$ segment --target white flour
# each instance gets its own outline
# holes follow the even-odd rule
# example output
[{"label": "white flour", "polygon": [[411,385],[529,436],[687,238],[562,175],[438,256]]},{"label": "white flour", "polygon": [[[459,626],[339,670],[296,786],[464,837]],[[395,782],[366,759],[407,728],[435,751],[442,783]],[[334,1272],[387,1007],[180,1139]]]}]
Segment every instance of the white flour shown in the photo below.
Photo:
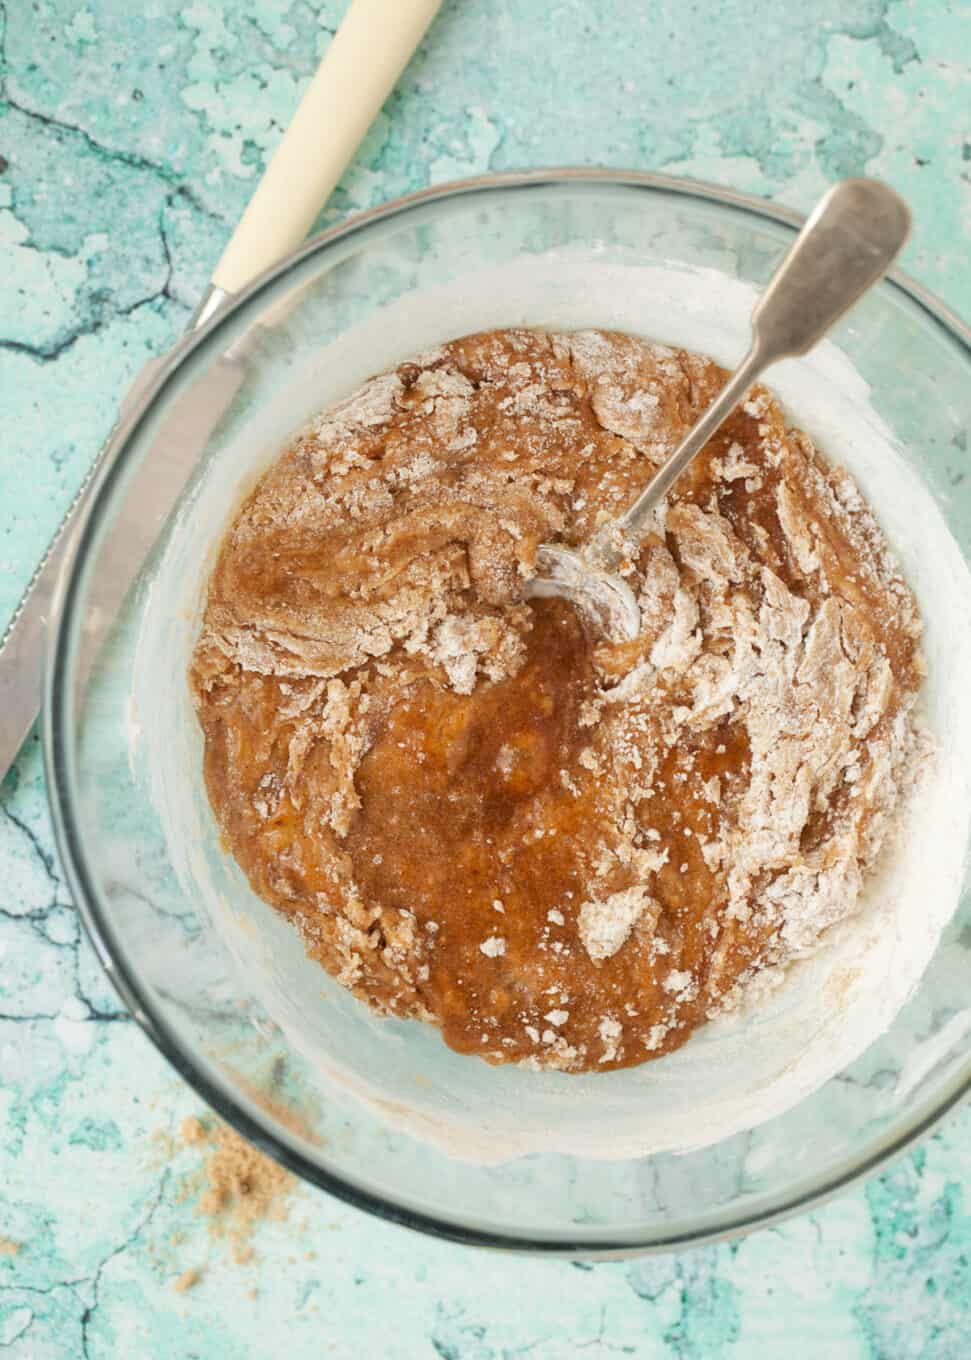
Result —
[{"label": "white flour", "polygon": [[762,1122],[793,1105],[855,1059],[887,1026],[916,985],[958,900],[971,806],[967,753],[971,751],[971,712],[965,698],[971,668],[971,575],[931,496],[894,448],[893,437],[868,406],[867,387],[837,347],[824,343],[809,358],[773,369],[768,381],[796,424],[856,477],[897,555],[923,610],[928,671],[923,713],[938,742],[938,759],[868,885],[860,915],[833,928],[820,952],[790,967],[782,985],[706,1026],[675,1054],[635,1069],[581,1076],[490,1067],[450,1052],[428,1025],[377,1020],[304,956],[296,932],[250,892],[238,869],[220,853],[201,778],[201,742],[185,679],[212,550],[236,503],[237,489],[274,456],[292,429],[355,389],[365,378],[447,338],[475,330],[522,324],[564,329],[593,326],[625,330],[704,352],[731,366],[744,352],[754,290],[719,273],[608,265],[580,255],[537,258],[406,297],[309,358],[298,377],[215,462],[181,517],[154,581],[143,624],[135,698],[136,712],[157,714],[143,738],[158,805],[184,886],[208,911],[240,963],[249,986],[320,1075],[321,1084],[346,1086],[395,1127],[443,1145],[456,1156],[489,1162],[545,1149],[605,1160],[701,1146]]}]

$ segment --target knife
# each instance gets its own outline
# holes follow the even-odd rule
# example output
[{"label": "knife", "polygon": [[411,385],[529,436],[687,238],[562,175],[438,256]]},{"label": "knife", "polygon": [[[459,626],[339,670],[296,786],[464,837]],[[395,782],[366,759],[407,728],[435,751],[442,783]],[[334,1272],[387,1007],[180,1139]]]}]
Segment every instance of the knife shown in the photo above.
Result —
[{"label": "knife", "polygon": [[[116,453],[126,433],[126,420],[187,338],[207,324],[263,271],[273,266],[303,240],[440,7],[442,0],[353,0],[223,254],[203,298],[188,322],[185,335],[169,355],[151,360],[139,372],[122,401],[117,422],[76,495],[0,639],[0,779],[8,772],[38,714],[50,623],[58,580],[69,564],[78,527],[85,515],[98,472]],[[243,379],[243,369],[229,362],[221,367],[222,398],[195,413],[196,429],[181,432],[185,447],[199,448]]]}]

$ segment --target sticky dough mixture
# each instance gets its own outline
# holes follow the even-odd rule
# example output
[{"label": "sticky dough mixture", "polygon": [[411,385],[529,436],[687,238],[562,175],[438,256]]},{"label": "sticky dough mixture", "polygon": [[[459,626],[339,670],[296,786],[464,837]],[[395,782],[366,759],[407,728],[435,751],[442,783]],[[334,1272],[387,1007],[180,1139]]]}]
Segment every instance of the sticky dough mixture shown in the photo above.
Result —
[{"label": "sticky dough mixture", "polygon": [[736,1005],[752,981],[817,948],[827,928],[856,909],[862,887],[924,750],[909,713],[922,676],[919,613],[853,480],[831,466],[758,387],[671,494],[624,572],[642,607],[642,634],[631,644],[604,642],[566,602],[522,599],[538,542],[583,543],[605,517],[623,509],[725,380],[709,359],[616,333],[510,330],[464,337],[380,377],[316,420],[273,465],[236,515],[213,572],[191,676],[204,735],[206,784],[226,842],[259,894],[293,921],[313,958],[378,1011],[435,1022],[452,1048],[486,1058],[575,1071],[632,1065],[675,1049],[706,1019]]}]

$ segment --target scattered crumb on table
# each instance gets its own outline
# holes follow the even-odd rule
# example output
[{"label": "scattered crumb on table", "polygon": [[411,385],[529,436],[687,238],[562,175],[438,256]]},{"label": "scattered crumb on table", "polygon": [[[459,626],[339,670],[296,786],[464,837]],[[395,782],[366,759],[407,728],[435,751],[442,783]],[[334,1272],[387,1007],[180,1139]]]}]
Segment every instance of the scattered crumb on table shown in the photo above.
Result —
[{"label": "scattered crumb on table", "polygon": [[184,1270],[173,1282],[172,1287],[175,1292],[179,1293],[183,1293],[193,1288],[200,1280],[202,1276],[202,1269],[195,1267]]}]

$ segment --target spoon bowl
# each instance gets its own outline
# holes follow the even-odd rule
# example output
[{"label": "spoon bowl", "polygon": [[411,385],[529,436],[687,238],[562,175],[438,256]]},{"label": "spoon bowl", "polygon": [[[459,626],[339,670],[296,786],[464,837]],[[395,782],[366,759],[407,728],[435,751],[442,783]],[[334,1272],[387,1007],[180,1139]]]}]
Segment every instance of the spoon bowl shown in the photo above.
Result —
[{"label": "spoon bowl", "polygon": [[541,544],[537,551],[536,560],[537,574],[528,581],[525,591],[527,598],[563,598],[575,603],[605,636],[620,641],[632,641],[640,632],[640,610],[634,592],[618,574],[598,566],[596,560],[584,558],[579,552],[560,544]]}]

